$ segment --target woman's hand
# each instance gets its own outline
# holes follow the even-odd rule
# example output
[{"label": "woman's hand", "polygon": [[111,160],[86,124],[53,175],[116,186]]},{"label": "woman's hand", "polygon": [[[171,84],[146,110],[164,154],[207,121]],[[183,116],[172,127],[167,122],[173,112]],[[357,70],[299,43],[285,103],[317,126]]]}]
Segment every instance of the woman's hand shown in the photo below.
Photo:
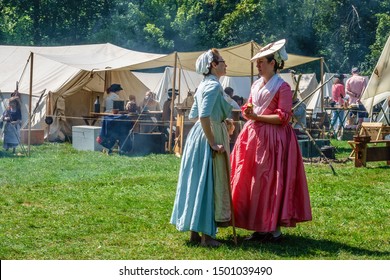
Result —
[{"label": "woman's hand", "polygon": [[225,149],[223,145],[213,144],[212,146],[211,144],[211,149],[216,152],[220,153],[224,153],[225,151]]},{"label": "woman's hand", "polygon": [[243,115],[248,115],[252,113],[253,113],[253,105],[252,103],[248,103],[247,102],[246,107],[243,112],[245,114]]},{"label": "woman's hand", "polygon": [[248,120],[256,120],[257,118],[257,113],[256,115],[253,111],[253,105],[252,103],[248,103],[246,106],[246,107],[243,112],[243,117]]},{"label": "woman's hand", "polygon": [[257,120],[257,114],[254,113],[252,108],[246,108],[243,113],[244,113],[243,116],[245,119],[250,120]]}]

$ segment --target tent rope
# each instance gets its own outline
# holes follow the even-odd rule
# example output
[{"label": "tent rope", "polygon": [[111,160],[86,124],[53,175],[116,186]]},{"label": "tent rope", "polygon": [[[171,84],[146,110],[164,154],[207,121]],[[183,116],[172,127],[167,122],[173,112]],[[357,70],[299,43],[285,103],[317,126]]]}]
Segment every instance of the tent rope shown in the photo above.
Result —
[{"label": "tent rope", "polygon": [[23,70],[21,75],[19,79],[16,83],[16,88],[17,86],[16,90],[18,90],[18,84],[21,83],[21,82],[23,78],[27,67],[30,61],[31,57],[31,54],[28,58]]},{"label": "tent rope", "polygon": [[188,82],[184,71],[183,70],[181,61],[179,56],[177,57],[179,66],[181,66],[178,68],[182,71],[185,83],[187,87],[187,90],[190,91],[189,83]]}]

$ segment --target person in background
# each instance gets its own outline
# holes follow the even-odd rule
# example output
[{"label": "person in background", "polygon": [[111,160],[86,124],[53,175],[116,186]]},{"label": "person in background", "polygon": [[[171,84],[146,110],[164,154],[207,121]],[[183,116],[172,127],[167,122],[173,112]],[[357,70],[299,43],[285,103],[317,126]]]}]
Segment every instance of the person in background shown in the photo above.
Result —
[{"label": "person in background", "polygon": [[225,99],[229,104],[233,106],[233,110],[234,109],[240,110],[240,107],[234,99],[232,98],[234,94],[234,92],[233,88],[229,87],[226,87],[224,90],[224,97]]},{"label": "person in background", "polygon": [[123,89],[120,84],[112,84],[107,90],[107,96],[105,100],[105,112],[111,113],[113,109],[113,105],[115,100],[119,100],[119,92]]},{"label": "person in background", "polygon": [[244,98],[240,96],[236,95],[233,95],[232,98],[240,107],[244,105]]},{"label": "person in background", "polygon": [[244,240],[258,242],[276,242],[281,240],[282,234],[280,227],[295,227],[297,223],[312,220],[310,201],[304,165],[297,138],[290,124],[292,109],[292,94],[290,86],[277,73],[279,69],[283,69],[284,63],[288,56],[284,46],[286,40],[280,40],[264,47],[250,60],[256,63],[260,78],[253,83],[248,101],[242,108],[243,115],[248,120],[238,136],[231,157],[231,181],[233,205],[236,226],[245,229],[255,231]]},{"label": "person in background", "polygon": [[190,89],[187,93],[187,97],[186,97],[181,105],[187,107],[192,107],[192,106],[194,102],[194,95],[196,91],[196,88],[194,92],[191,92]]},{"label": "person in background", "polygon": [[136,97],[133,95],[129,95],[129,100],[126,104],[125,108],[128,112],[132,113],[136,113],[140,110],[139,109],[136,102]]},{"label": "person in background", "polygon": [[292,109],[293,107],[293,113],[292,126],[298,138],[306,138],[308,137],[305,132],[306,124],[306,105],[305,103],[300,101],[297,94],[294,93],[294,90],[292,90],[293,100]]},{"label": "person in background", "polygon": [[216,240],[217,226],[226,226],[230,225],[231,216],[229,186],[229,139],[227,126],[224,121],[230,114],[232,107],[223,97],[223,89],[218,79],[225,74],[227,66],[217,49],[211,49],[199,56],[196,62],[196,72],[205,75],[196,92],[194,98],[194,102],[188,118],[197,120],[188,135],[183,152],[177,186],[177,190],[170,222],[180,231],[190,231],[190,241],[205,246],[217,247],[222,244]]},{"label": "person in background", "polygon": [[358,127],[360,126],[364,119],[369,116],[364,106],[361,102],[360,99],[367,85],[364,77],[360,76],[360,72],[357,67],[353,67],[351,70],[352,75],[346,82],[345,92],[350,98],[350,105],[356,104],[357,110],[351,110],[350,115],[351,118],[356,118],[357,115],[358,123]]},{"label": "person in background", "polygon": [[154,99],[154,95],[153,92],[149,91],[148,90],[145,94],[145,96],[141,104],[140,103],[140,108],[141,112],[154,111],[161,111],[160,105],[158,101]]},{"label": "person in background", "polygon": [[332,110],[332,114],[331,127],[333,127],[334,132],[339,134],[342,133],[341,128],[343,127],[344,113],[344,104],[345,90],[343,80],[345,75],[341,74],[335,74],[334,79],[332,87],[332,101],[335,102],[335,110]]},{"label": "person in background", "polygon": [[21,108],[19,98],[15,97],[10,97],[7,109],[3,113],[1,119],[3,122],[3,135],[4,133],[3,146],[7,152],[11,147],[13,149],[13,153],[15,153],[16,148],[20,143],[20,132],[22,119]]},{"label": "person in background", "polygon": [[[176,114],[177,116],[176,111],[173,107],[172,109],[172,88],[169,88],[167,94],[168,94],[168,98],[167,99],[164,103],[163,105],[162,116],[162,121],[165,122],[170,121],[171,113],[173,108],[174,116],[175,118]],[[175,94],[176,96],[179,95],[178,90],[175,90]]]},{"label": "person in background", "polygon": [[[165,133],[168,139],[169,136],[170,122],[172,110],[173,110],[173,120],[175,120],[177,113],[176,109],[173,107],[172,109],[172,88],[170,88],[167,93],[168,97],[166,101],[164,102],[163,106],[162,115],[163,129],[163,133]],[[172,127],[172,134],[173,134],[172,138],[175,139],[175,136],[176,128],[174,124]],[[175,90],[175,96],[179,95],[178,90]],[[171,144],[174,145],[174,143]]]}]

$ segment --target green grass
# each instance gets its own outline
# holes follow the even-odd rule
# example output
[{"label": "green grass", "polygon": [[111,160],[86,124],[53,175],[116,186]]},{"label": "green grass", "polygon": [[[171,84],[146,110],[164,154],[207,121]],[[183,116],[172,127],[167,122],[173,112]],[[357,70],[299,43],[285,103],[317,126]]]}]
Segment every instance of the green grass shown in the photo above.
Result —
[{"label": "green grass", "polygon": [[[190,234],[178,232],[169,222],[175,194],[180,159],[172,155],[151,155],[143,157],[131,157],[115,154],[108,156],[100,152],[75,151],[70,144],[45,143],[31,148],[31,157],[17,156],[0,151],[0,259],[46,259],[50,260],[73,259],[108,260],[131,259],[146,260],[197,259],[201,260],[304,259],[390,259],[389,200],[390,194],[389,169],[385,162],[369,162],[367,168],[355,168],[352,161],[331,163],[336,172],[335,176],[327,163],[305,163],[311,198],[314,221],[300,224],[295,228],[282,229],[286,237],[281,244],[247,244],[242,241],[250,232],[237,228],[239,245],[234,247],[231,228],[222,228],[216,236],[226,244],[218,249],[203,248],[186,243]],[[351,151],[346,142],[332,141],[337,148],[337,159],[346,159]]]}]

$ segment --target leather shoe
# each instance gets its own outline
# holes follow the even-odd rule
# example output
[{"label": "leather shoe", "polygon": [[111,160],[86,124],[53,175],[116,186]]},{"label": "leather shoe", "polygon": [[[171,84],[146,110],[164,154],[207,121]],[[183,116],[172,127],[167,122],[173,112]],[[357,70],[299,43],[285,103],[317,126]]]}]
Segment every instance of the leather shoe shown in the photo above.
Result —
[{"label": "leather shoe", "polygon": [[259,242],[261,242],[269,233],[253,232],[250,236],[244,239],[244,241]]}]

